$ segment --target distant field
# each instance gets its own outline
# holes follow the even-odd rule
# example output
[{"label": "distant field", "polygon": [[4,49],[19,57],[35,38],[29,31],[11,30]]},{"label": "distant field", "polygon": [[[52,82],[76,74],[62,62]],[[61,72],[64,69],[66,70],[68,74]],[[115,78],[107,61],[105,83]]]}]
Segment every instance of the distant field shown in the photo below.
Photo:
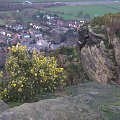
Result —
[{"label": "distant field", "polygon": [[64,18],[65,19],[79,19],[75,16],[77,16],[78,11],[83,11],[84,14],[88,13],[91,17],[92,18],[99,16],[101,16],[108,13],[115,13],[120,12],[120,4],[115,4],[111,5],[93,5],[79,6],[67,6],[55,7],[47,8],[48,11],[57,12],[62,12],[66,14],[71,14],[69,15],[60,14],[60,16]]}]

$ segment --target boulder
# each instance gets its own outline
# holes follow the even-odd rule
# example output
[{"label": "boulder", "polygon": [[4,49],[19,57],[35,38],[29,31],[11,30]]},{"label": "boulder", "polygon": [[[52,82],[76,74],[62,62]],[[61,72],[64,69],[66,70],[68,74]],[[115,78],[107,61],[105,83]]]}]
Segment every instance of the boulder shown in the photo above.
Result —
[{"label": "boulder", "polygon": [[[70,97],[66,97],[54,99],[40,101],[35,103],[24,104],[18,107],[13,108],[8,110],[2,114],[1,119],[2,120],[101,120],[105,117],[102,114],[96,107],[94,108],[91,107],[90,104],[95,104],[94,99],[88,95],[77,95],[79,96]],[[93,105],[95,106],[97,105]]]},{"label": "boulder", "polygon": [[66,92],[68,95],[69,96],[54,99],[50,99],[44,100],[38,102],[32,103],[26,103],[20,106],[9,109],[2,113],[0,117],[0,120],[119,120],[120,118],[120,87],[106,84],[99,84],[95,82],[90,82],[92,83],[86,83],[81,85],[73,86],[66,88]]},{"label": "boulder", "polygon": [[9,106],[2,100],[0,100],[0,114],[9,108]]}]

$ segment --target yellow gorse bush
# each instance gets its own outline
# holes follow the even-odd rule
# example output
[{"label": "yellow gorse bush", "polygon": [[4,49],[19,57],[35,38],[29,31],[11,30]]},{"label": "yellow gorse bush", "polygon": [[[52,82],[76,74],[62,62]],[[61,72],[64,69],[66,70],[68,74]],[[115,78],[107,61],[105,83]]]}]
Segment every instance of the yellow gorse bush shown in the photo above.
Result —
[{"label": "yellow gorse bush", "polygon": [[[6,71],[8,75],[7,78],[8,83],[1,87],[4,87],[4,89],[2,92],[2,99],[4,99],[6,101],[34,101],[37,94],[42,95],[46,93],[47,92],[53,92],[58,86],[65,85],[65,82],[66,76],[63,68],[61,68],[57,67],[57,62],[54,57],[45,57],[42,53],[38,53],[34,50],[32,54],[28,53],[26,46],[21,46],[18,42],[17,46],[13,46],[12,48],[9,48],[10,52],[6,61],[5,68]],[[2,78],[2,72],[0,75]]]}]

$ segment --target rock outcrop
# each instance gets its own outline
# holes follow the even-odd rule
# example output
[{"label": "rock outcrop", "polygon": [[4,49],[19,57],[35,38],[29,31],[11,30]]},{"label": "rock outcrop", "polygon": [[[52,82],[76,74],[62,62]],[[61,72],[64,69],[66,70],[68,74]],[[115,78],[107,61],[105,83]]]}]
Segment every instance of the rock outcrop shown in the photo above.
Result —
[{"label": "rock outcrop", "polygon": [[118,82],[119,85],[120,83],[120,39],[118,38],[114,38],[112,42],[113,46],[114,53],[115,57],[115,60],[117,64],[116,71],[118,78],[117,82]]},{"label": "rock outcrop", "polygon": [[[100,82],[101,83],[106,83],[113,80],[117,80],[116,81],[120,79],[120,50],[120,45],[119,38],[115,37],[115,35],[114,34],[114,38],[110,36],[101,34],[94,33],[91,27],[89,26],[90,27],[79,30],[79,38],[80,54],[82,65],[84,70],[87,74],[90,79],[96,81]],[[88,31],[87,33],[83,31],[87,31],[85,30],[88,29]],[[88,36],[87,38],[83,36]],[[106,32],[107,34],[107,29]]]},{"label": "rock outcrop", "polygon": [[[67,94],[72,96],[58,98],[56,99],[50,99],[41,101],[34,103],[27,103],[20,106],[9,109],[0,115],[0,120],[119,120],[120,118],[120,96],[120,90],[119,86],[118,88],[113,86],[100,84],[93,82],[95,83],[87,83],[82,85],[70,87],[67,90]],[[110,110],[110,114],[109,116],[109,112]]]},{"label": "rock outcrop", "polygon": [[104,50],[104,48],[102,46],[98,48],[95,44],[94,46],[90,47],[88,46],[84,47],[81,51],[81,58],[83,67],[87,74],[91,80],[95,80],[99,82],[104,83],[108,82],[108,80],[112,80],[112,79],[114,75],[113,69],[114,71],[114,66],[112,62],[105,53]]}]

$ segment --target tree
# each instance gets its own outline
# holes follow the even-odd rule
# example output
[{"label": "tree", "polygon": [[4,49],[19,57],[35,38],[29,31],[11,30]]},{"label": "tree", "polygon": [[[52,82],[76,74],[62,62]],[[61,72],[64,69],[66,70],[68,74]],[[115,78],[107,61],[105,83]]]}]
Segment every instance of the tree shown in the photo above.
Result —
[{"label": "tree", "polygon": [[90,16],[87,12],[84,16],[85,19],[90,19]]},{"label": "tree", "polygon": [[2,99],[5,101],[17,101],[24,102],[24,101],[28,102],[35,101],[35,96],[39,94],[40,95],[42,95],[46,93],[47,92],[52,92],[59,86],[64,85],[65,81],[65,73],[63,69],[64,68],[61,68],[57,67],[57,62],[54,57],[45,57],[42,53],[38,53],[34,50],[35,51],[31,54],[28,53],[26,46],[20,46],[20,44],[17,44],[17,46],[12,46],[14,47],[10,48],[10,52],[8,57],[6,61],[5,68],[7,76],[8,77],[2,77],[5,79],[4,83],[1,82],[0,84],[3,89],[1,93]]},{"label": "tree", "polygon": [[79,17],[83,18],[83,11],[78,11],[77,16],[77,17],[81,18]]},{"label": "tree", "polygon": [[66,42],[67,38],[66,34],[62,34],[60,35],[61,37],[60,42],[63,43],[61,42]]},{"label": "tree", "polygon": [[54,17],[57,18],[58,18],[58,14],[54,14]]}]

